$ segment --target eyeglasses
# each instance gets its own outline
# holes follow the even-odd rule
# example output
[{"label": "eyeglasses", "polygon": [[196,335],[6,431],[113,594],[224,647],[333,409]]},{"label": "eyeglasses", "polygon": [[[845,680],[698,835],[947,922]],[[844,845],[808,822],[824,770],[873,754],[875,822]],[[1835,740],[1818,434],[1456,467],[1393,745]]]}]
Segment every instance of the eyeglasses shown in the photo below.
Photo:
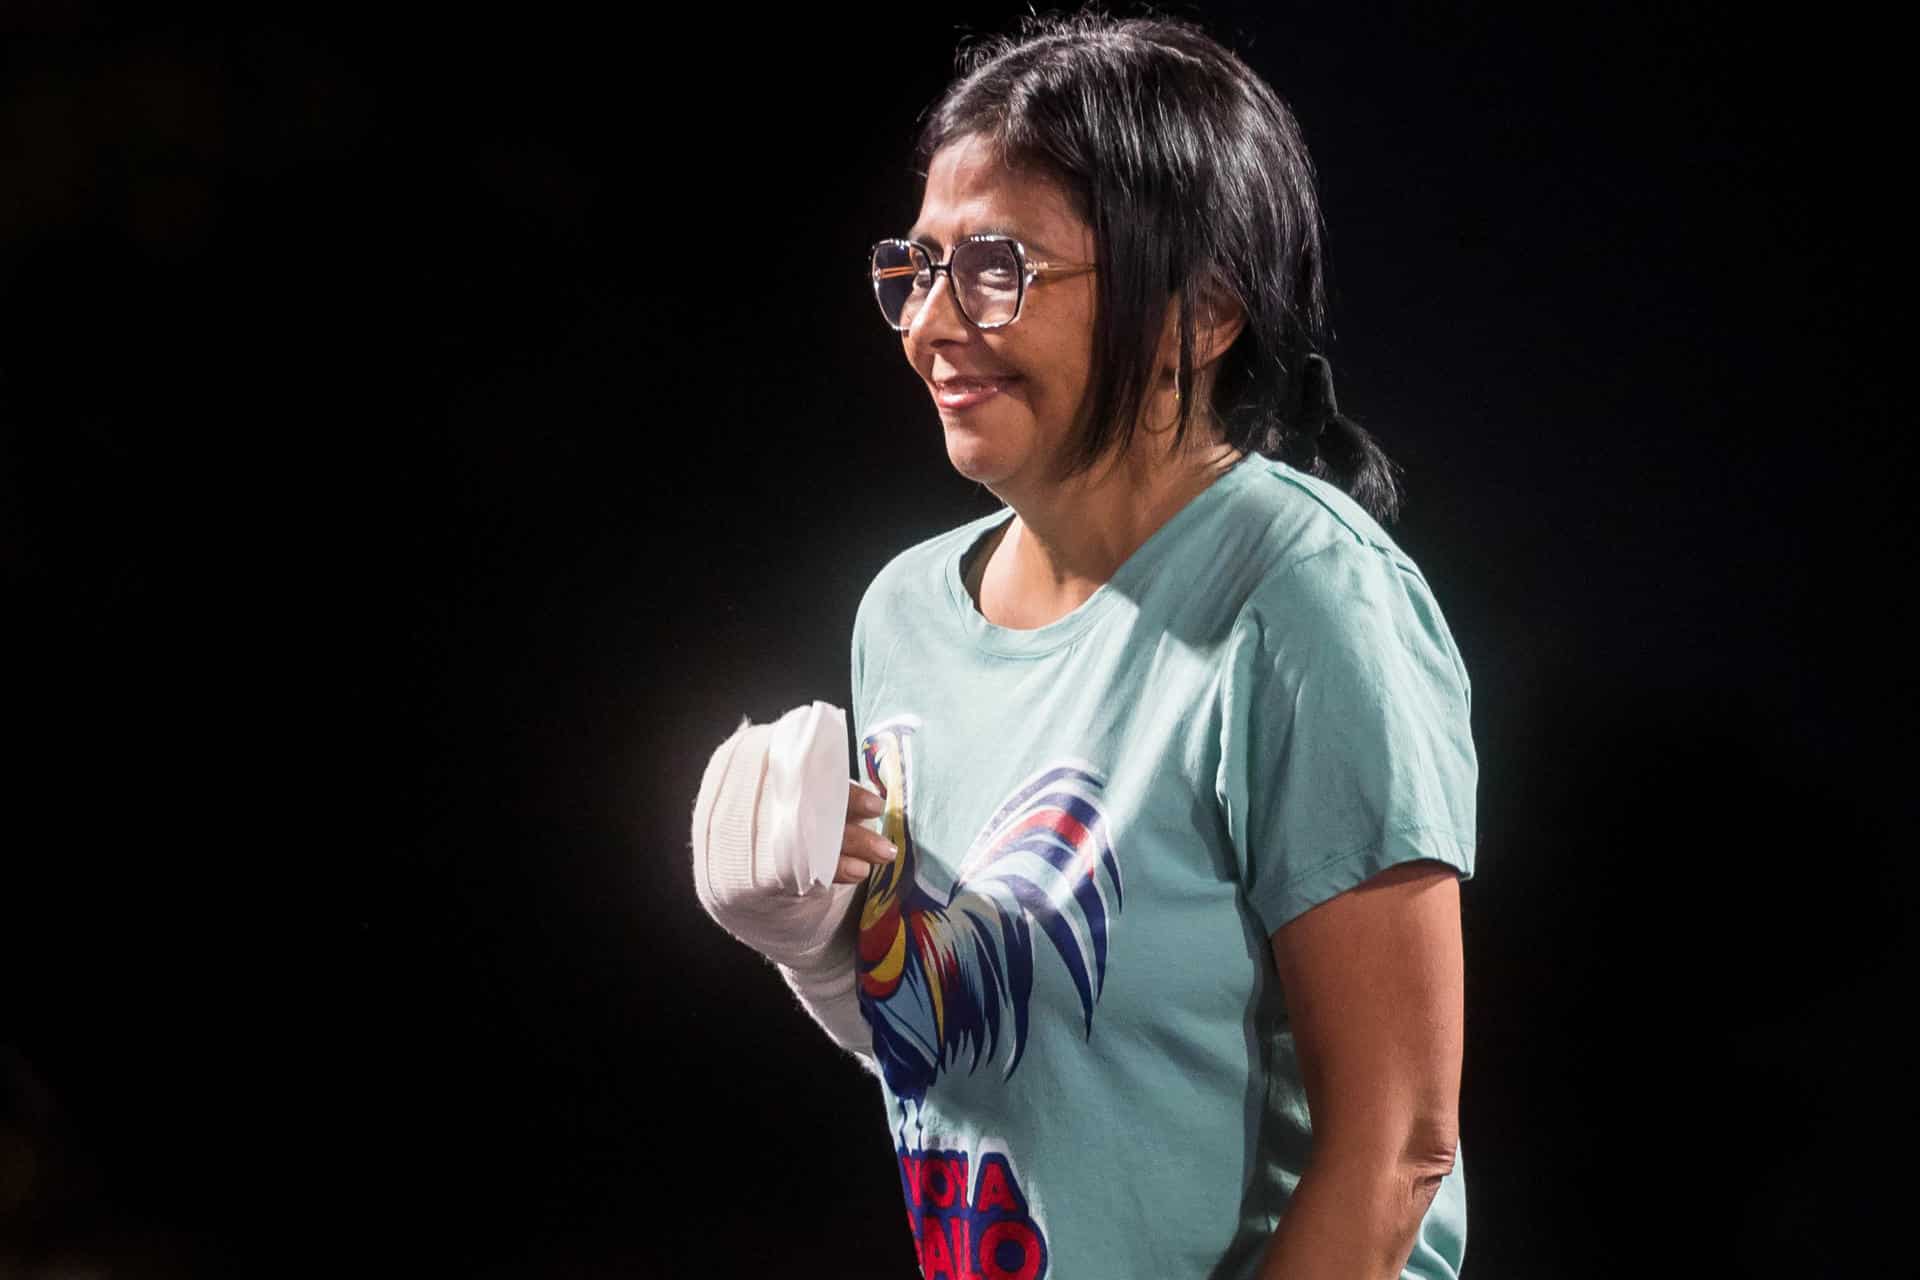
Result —
[{"label": "eyeglasses", "polygon": [[1093,264],[1047,262],[1030,259],[1023,244],[1003,234],[978,234],[956,242],[946,263],[936,262],[929,248],[904,239],[884,239],[873,246],[871,268],[873,292],[886,322],[897,331],[907,330],[932,293],[936,274],[947,273],[960,314],[978,329],[1001,329],[1018,319],[1028,287],[1041,275],[1062,275],[1094,270]]}]

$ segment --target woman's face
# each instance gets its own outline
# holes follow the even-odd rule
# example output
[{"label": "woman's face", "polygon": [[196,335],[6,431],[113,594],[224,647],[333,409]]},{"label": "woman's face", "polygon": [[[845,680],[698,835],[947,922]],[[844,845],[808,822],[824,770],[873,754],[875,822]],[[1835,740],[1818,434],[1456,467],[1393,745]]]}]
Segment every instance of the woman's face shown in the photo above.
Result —
[{"label": "woman's face", "polygon": [[[1090,378],[1096,276],[1083,272],[1059,276],[1042,275],[1028,288],[1017,320],[1001,329],[979,331],[958,312],[949,278],[939,275],[933,293],[902,337],[907,358],[929,388],[942,422],[949,456],[957,471],[1003,497],[1044,487],[1051,478]],[[982,139],[967,136],[947,145],[933,155],[918,219],[907,238],[923,243],[943,261],[959,239],[986,231],[1019,239],[1034,261],[1093,263],[1093,231],[1073,213],[1066,194],[1051,180],[1002,168]]]}]

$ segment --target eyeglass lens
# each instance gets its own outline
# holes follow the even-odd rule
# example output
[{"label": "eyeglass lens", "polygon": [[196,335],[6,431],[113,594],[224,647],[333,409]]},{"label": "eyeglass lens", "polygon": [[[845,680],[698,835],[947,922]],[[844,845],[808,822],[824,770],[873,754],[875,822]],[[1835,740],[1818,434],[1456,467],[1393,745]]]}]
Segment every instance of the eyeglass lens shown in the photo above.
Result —
[{"label": "eyeglass lens", "polygon": [[[1010,241],[965,241],[955,246],[949,259],[954,292],[962,313],[973,324],[984,327],[1007,324],[1015,317],[1021,300],[1022,276],[1018,255]],[[923,250],[905,241],[885,241],[875,249],[873,261],[873,278],[876,297],[887,323],[900,330],[910,326],[932,290],[934,277],[931,261]]]}]

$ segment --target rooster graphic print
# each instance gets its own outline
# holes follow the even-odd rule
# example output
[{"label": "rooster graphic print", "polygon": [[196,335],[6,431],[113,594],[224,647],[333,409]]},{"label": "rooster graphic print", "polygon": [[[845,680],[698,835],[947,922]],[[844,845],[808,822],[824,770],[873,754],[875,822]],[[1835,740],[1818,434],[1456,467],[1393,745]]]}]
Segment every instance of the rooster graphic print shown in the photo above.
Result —
[{"label": "rooster graphic print", "polygon": [[941,1073],[965,1060],[968,1072],[1005,1050],[1004,1080],[1017,1070],[1028,1037],[1029,1003],[1036,963],[1061,963],[1075,986],[1088,1037],[1106,976],[1109,931],[1122,906],[1121,875],[1102,798],[1105,776],[1082,760],[1048,762],[1012,789],[967,849],[944,896],[929,888],[913,829],[915,716],[898,716],[878,724],[861,739],[862,767],[884,796],[883,833],[896,847],[897,858],[872,870],[861,915],[857,957],[858,996],[887,1085],[898,1099],[917,1108]]}]

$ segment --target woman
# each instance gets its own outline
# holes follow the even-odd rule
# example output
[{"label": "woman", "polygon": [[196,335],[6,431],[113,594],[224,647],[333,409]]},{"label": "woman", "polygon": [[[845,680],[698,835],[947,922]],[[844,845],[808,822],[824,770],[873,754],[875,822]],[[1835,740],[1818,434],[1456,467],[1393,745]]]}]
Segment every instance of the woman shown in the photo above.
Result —
[{"label": "woman", "polygon": [[[924,1276],[1453,1277],[1465,1251],[1465,1200],[1457,1128],[1463,1013],[1458,881],[1473,874],[1475,784],[1467,675],[1422,574],[1380,527],[1398,502],[1391,466],[1367,433],[1336,413],[1324,360],[1319,217],[1307,154],[1287,108],[1236,58],[1187,23],[1081,17],[1030,21],[1020,36],[982,46],[927,119],[919,144],[926,182],[916,225],[873,251],[874,296],[935,403],[951,464],[1007,508],[901,552],[867,589],[853,627],[853,717],[866,785],[795,788],[793,759],[833,721],[818,703],[773,726],[745,726],[714,755],[694,819],[701,899],[722,923],[773,957],[822,1027],[881,1078]],[[839,838],[835,881],[769,873],[775,821],[828,806]]]}]

